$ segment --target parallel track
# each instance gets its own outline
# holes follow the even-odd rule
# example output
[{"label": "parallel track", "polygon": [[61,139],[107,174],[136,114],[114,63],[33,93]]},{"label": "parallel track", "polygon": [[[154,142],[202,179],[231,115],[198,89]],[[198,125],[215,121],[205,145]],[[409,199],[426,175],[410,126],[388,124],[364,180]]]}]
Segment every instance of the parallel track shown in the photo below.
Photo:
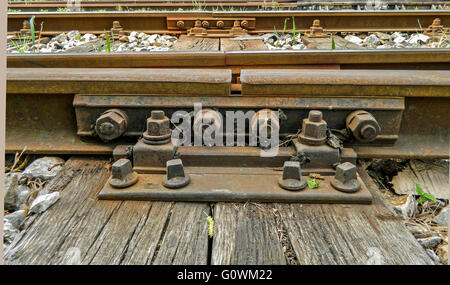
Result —
[{"label": "parallel track", "polygon": [[384,0],[378,4],[360,0],[334,1],[301,1],[285,0],[269,1],[255,0],[251,1],[243,0],[208,0],[198,1],[176,0],[167,1],[159,0],[144,0],[142,1],[81,1],[79,7],[68,5],[61,1],[45,1],[31,2],[19,1],[9,2],[9,8],[13,11],[91,11],[99,10],[108,11],[140,11],[145,10],[149,11],[164,10],[177,10],[181,9],[188,10],[254,10],[256,9],[261,10],[272,9],[277,10],[281,9],[292,10],[339,10],[343,9],[364,10],[385,10],[428,9],[448,9],[449,1],[420,0],[422,1],[388,0]]},{"label": "parallel track", "polygon": [[[23,28],[23,22],[28,20],[35,15],[35,23],[38,28],[43,21],[43,35],[52,35],[73,30],[78,30],[82,33],[89,33],[100,34],[107,30],[111,29],[113,21],[119,21],[125,31],[134,31],[150,33],[164,33],[179,34],[186,33],[186,29],[168,29],[168,17],[180,19],[209,17],[218,19],[225,18],[255,18],[255,28],[248,31],[252,34],[274,32],[274,30],[283,31],[286,18],[294,18],[296,31],[301,32],[307,31],[315,19],[319,19],[323,28],[328,32],[347,32],[400,31],[417,32],[431,24],[434,18],[440,18],[442,26],[448,27],[450,22],[450,10],[445,11],[375,11],[371,12],[353,11],[275,11],[253,12],[105,12],[85,13],[81,12],[61,13],[9,13],[8,18],[8,33],[13,34]],[[292,23],[290,23],[285,31],[292,31]]]}]

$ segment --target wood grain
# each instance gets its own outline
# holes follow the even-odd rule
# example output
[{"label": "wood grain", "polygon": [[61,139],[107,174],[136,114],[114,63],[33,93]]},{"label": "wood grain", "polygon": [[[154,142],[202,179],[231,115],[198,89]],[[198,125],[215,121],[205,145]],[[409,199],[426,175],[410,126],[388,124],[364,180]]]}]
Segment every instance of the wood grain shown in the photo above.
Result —
[{"label": "wood grain", "polygon": [[235,40],[227,38],[221,38],[220,41],[220,50],[225,51],[236,51],[245,50],[249,51],[260,50],[266,50],[268,49],[265,45],[262,40]]},{"label": "wood grain", "polygon": [[205,38],[189,37],[185,35],[181,35],[178,40],[173,46],[171,50],[178,51],[218,51],[219,49],[219,45],[220,39],[218,38]]},{"label": "wood grain", "polygon": [[406,168],[393,177],[392,182],[394,191],[398,194],[417,194],[415,188],[415,183],[419,184],[425,192],[430,193],[437,198],[444,199],[449,199],[450,194],[449,179],[449,163],[442,160],[431,161],[411,160],[406,167]]},{"label": "wood grain", "polygon": [[[149,264],[153,261],[163,264],[181,263],[198,264],[206,264],[208,247],[205,217],[199,218],[201,212],[210,208],[205,204],[181,204],[176,206],[172,203],[125,201],[99,201],[96,196],[109,176],[106,160],[97,160],[81,158],[73,158],[68,161],[58,177],[49,184],[48,192],[61,191],[60,200],[42,215],[27,217],[26,228],[14,241],[4,255],[5,264],[61,264],[74,263],[69,257],[71,252],[75,251],[79,253],[79,259],[74,264]],[[181,218],[192,231],[180,234],[170,258],[166,250],[158,250],[158,246],[164,248],[173,245],[166,242],[167,236],[174,228],[178,231]],[[172,220],[169,218],[175,210]],[[194,246],[191,241],[197,241]]]},{"label": "wood grain", "polygon": [[286,259],[278,235],[275,218],[270,204],[217,203],[214,209],[215,229],[212,249],[211,264],[216,265],[242,265],[249,264],[256,265],[273,264],[282,265],[286,264]]}]

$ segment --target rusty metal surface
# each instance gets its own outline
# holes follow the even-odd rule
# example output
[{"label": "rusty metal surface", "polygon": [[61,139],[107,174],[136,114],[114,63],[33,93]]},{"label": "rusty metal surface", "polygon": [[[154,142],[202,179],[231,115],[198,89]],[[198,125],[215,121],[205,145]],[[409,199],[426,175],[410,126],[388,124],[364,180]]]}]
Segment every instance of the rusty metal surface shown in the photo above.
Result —
[{"label": "rusty metal surface", "polygon": [[[283,30],[285,18],[295,17],[296,32],[306,32],[315,19],[319,19],[323,28],[328,32],[387,31],[410,31],[414,32],[420,29],[418,22],[424,27],[430,26],[435,18],[440,18],[443,26],[448,27],[450,19],[450,10],[439,11],[433,10],[431,11],[302,11],[266,11],[244,12],[210,12],[206,11],[200,12],[195,11],[177,12],[161,12],[157,11],[147,12],[101,12],[85,13],[81,12],[59,13],[43,13],[39,12],[29,13],[8,13],[8,33],[18,32],[23,27],[23,21],[28,20],[34,15],[36,25],[40,26],[41,21],[45,23],[44,35],[51,35],[76,29],[83,33],[91,33],[100,34],[112,27],[113,21],[119,21],[125,31],[134,31],[150,33],[167,33],[166,17],[212,17],[216,18],[245,17],[255,18],[256,26],[252,33],[273,32],[274,27],[278,30]],[[290,33],[293,27],[288,27]],[[180,30],[173,33],[180,33]]]},{"label": "rusty metal surface", "polygon": [[358,192],[349,194],[336,191],[329,185],[331,176],[324,176],[325,180],[321,181],[319,188],[313,189],[307,188],[301,191],[295,192],[283,190],[277,184],[282,172],[278,171],[260,174],[252,174],[252,168],[235,168],[233,172],[218,167],[214,168],[214,173],[205,173],[205,168],[186,167],[185,170],[191,178],[190,184],[183,188],[175,190],[171,190],[162,186],[163,174],[140,175],[137,183],[129,188],[118,190],[106,184],[99,194],[99,199],[124,200],[150,200],[173,201],[210,201],[243,202],[248,201],[273,202],[330,203],[370,204],[373,197],[359,178],[364,187]]},{"label": "rusty metal surface", "polygon": [[251,110],[256,111],[267,108],[274,110],[282,109],[286,117],[281,126],[280,132],[282,135],[295,134],[301,126],[301,119],[307,116],[310,108],[321,110],[330,127],[334,129],[345,129],[345,118],[354,110],[363,109],[370,110],[378,119],[383,130],[377,138],[376,143],[394,143],[397,137],[404,105],[404,98],[356,98],[352,99],[335,97],[294,97],[267,97],[245,96],[212,97],[186,96],[181,101],[179,97],[167,96],[112,95],[93,94],[89,95],[77,94],[74,99],[74,104],[79,135],[86,136],[93,136],[91,127],[102,113],[110,108],[120,108],[128,114],[129,126],[124,135],[138,137],[142,135],[142,131],[145,127],[145,121],[150,110],[156,109],[163,109],[169,117],[177,110],[184,110],[188,112],[193,110],[194,103],[201,103],[203,108],[212,108],[218,110],[224,117],[227,111],[240,110],[244,112]]},{"label": "rusty metal surface", "polygon": [[[278,0],[274,2],[258,0],[251,1],[243,0],[203,0],[201,4],[203,8],[208,8],[235,7],[239,9],[259,9],[263,7],[270,9],[277,8],[275,9],[283,8],[304,10],[310,7],[326,7],[330,9],[351,8],[356,8],[358,5],[364,7],[368,2],[360,0],[334,1],[310,1]],[[151,9],[178,10],[179,8],[190,9],[198,7],[195,3],[191,3],[191,1],[181,0],[162,1],[162,0],[147,1],[143,0],[135,1],[126,1],[80,1],[80,8],[88,11],[97,9],[108,10],[119,10],[118,5],[124,10],[130,10],[146,8]],[[51,11],[55,11],[59,8],[66,8],[67,4],[61,1],[35,1],[31,2],[27,1],[8,2],[8,8],[23,11],[38,11],[42,9]],[[425,7],[429,8],[432,5],[438,6],[447,4],[446,1],[425,0],[419,1],[385,0],[383,3],[393,7],[402,5],[413,8],[418,7]]]},{"label": "rusty metal surface", "polygon": [[359,70],[356,72],[352,70],[278,70],[272,69],[268,72],[263,70],[253,70],[249,69],[241,71],[240,80],[242,84],[242,95],[260,96],[269,95],[283,96],[284,95],[319,95],[362,96],[380,96],[423,97],[446,97],[450,96],[450,71],[392,70],[387,70],[382,72],[370,70]]},{"label": "rusty metal surface", "polygon": [[61,94],[94,93],[112,94],[116,93],[133,94],[164,94],[189,95],[196,94],[222,96],[227,96],[230,94],[231,70],[219,69],[214,70],[194,69],[172,70],[166,69],[123,69],[119,70],[109,69],[42,69],[39,73],[34,69],[8,69],[7,76],[7,93],[42,93]]},{"label": "rusty metal surface", "polygon": [[340,65],[342,69],[346,68],[359,69],[369,66],[381,69],[402,69],[425,68],[428,64],[433,69],[450,69],[450,49],[395,49],[393,50],[312,50],[290,51],[253,51],[181,52],[122,53],[90,53],[68,54],[8,54],[7,59],[7,68],[147,68],[182,67],[197,68],[202,67],[212,68],[216,67],[227,68],[295,68],[296,64],[305,67],[312,65],[321,66]]},{"label": "rusty metal surface", "polygon": [[[95,108],[98,112],[92,123],[114,102],[117,106],[128,106],[135,104],[140,97],[143,114],[156,107],[178,108],[199,100],[209,107],[221,107],[250,108],[278,108],[285,109],[288,117],[287,125],[291,126],[281,132],[294,134],[300,125],[300,119],[306,117],[308,109],[312,107],[322,109],[329,126],[345,128],[345,118],[352,109],[369,109],[384,130],[391,130],[378,136],[386,143],[395,141],[398,132],[398,142],[392,146],[382,146],[377,143],[371,143],[367,145],[352,145],[360,157],[400,157],[423,158],[448,158],[449,151],[448,147],[450,124],[449,116],[450,102],[447,97],[430,97],[440,93],[430,93],[428,97],[409,97],[415,94],[406,94],[407,98],[357,98],[349,102],[358,103],[349,109],[348,98],[318,98],[270,97],[233,96],[213,97],[209,96],[189,97],[183,102],[173,96],[150,96],[128,95],[124,97],[109,95],[89,96],[79,97],[84,99],[92,97],[97,99],[84,102],[75,100],[73,94],[61,94],[59,88],[45,94],[48,89],[44,88],[45,82],[40,89],[28,88],[26,81],[15,86],[26,93],[15,93],[9,89],[7,96],[6,135],[6,152],[22,151],[26,146],[29,152],[63,154],[111,154],[115,145],[135,143],[135,139],[122,138],[112,143],[104,144],[96,138],[82,138],[76,135],[77,129],[76,119],[73,102],[76,108]],[[114,84],[109,83],[108,91],[114,91]],[[91,82],[98,93],[105,90],[97,87]],[[302,109],[295,109],[299,106],[306,106]],[[333,111],[329,110],[329,106],[333,106]],[[139,85],[136,90],[146,85]],[[8,89],[12,87],[8,81]],[[133,109],[137,115],[138,109]]]}]

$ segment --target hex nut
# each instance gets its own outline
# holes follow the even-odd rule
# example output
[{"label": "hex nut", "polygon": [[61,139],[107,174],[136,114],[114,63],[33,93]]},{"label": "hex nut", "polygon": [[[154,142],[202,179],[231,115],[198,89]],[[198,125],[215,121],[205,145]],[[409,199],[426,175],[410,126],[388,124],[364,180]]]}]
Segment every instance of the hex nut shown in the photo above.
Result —
[{"label": "hex nut", "polygon": [[302,176],[300,162],[296,161],[285,161],[283,167],[283,172],[282,176],[279,180],[278,183],[280,187],[286,190],[295,191],[301,190],[305,188],[307,184],[306,181],[302,180],[301,177]]},{"label": "hex nut", "polygon": [[308,118],[303,120],[302,126],[302,130],[298,137],[300,142],[309,145],[321,145],[325,143],[327,139],[327,133],[326,135],[327,127],[327,123],[322,118],[322,112],[315,110],[309,112]]},{"label": "hex nut", "polygon": [[347,116],[346,121],[346,125],[348,129],[352,132],[354,136],[357,141],[366,143],[375,140],[379,133],[380,133],[381,129],[377,121],[372,114],[366,111],[362,110],[358,110],[351,113]]},{"label": "hex nut", "polygon": [[171,136],[170,121],[168,117],[166,117],[164,111],[160,110],[155,110],[151,112],[151,117],[147,119],[147,129],[145,133],[144,131],[143,138],[144,142],[148,144],[164,144],[169,142]]},{"label": "hex nut", "polygon": [[331,181],[331,185],[337,190],[342,192],[351,193],[358,192],[361,188],[361,184],[357,178],[357,173],[355,165],[349,162],[344,163],[340,164],[336,167],[336,172],[334,177]]},{"label": "hex nut", "polygon": [[113,164],[111,169],[112,173],[109,183],[112,187],[117,188],[125,188],[135,184],[138,180],[138,174],[133,171],[132,165],[130,160],[122,158],[118,160]]},{"label": "hex nut", "polygon": [[190,180],[190,179],[189,175],[185,173],[183,164],[181,159],[174,159],[166,162],[167,177],[162,181],[163,185],[168,188],[172,189],[176,189],[181,188],[189,184]]},{"label": "hex nut", "polygon": [[126,131],[128,123],[128,118],[125,112],[121,110],[117,109],[112,109],[105,112],[96,120],[95,129],[98,136],[104,141],[110,141],[115,139],[119,137]]}]

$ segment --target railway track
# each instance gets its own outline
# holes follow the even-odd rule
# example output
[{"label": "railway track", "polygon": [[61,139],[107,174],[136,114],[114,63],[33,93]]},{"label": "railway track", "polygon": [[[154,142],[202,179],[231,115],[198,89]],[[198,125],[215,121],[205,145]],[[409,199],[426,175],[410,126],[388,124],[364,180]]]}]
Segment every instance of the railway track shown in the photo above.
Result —
[{"label": "railway track", "polygon": [[[292,32],[294,28],[293,24],[295,21],[295,31],[304,33],[308,31],[312,25],[314,20],[319,19],[322,28],[327,32],[393,32],[397,31],[414,32],[420,31],[432,24],[434,19],[439,18],[444,28],[449,26],[450,18],[450,10],[445,11],[378,11],[370,12],[348,11],[302,11],[290,12],[276,11],[254,12],[125,12],[119,13],[113,12],[77,13],[12,13],[8,14],[8,34],[14,34],[23,29],[30,29],[25,25],[33,15],[35,26],[40,27],[43,22],[43,35],[54,35],[76,29],[83,33],[101,34],[112,28],[114,20],[119,23],[121,31],[126,32],[135,31],[149,33],[184,34],[195,25],[195,20],[211,21],[211,28],[221,20],[225,26],[220,30],[226,30],[232,27],[235,20],[246,21],[247,25],[243,26],[248,34],[269,33],[276,31]],[[289,25],[285,27],[286,18],[293,19]]]},{"label": "railway track", "polygon": [[448,1],[438,1],[430,0],[414,1],[396,0],[372,1],[353,0],[341,1],[298,1],[288,0],[268,1],[256,0],[252,1],[242,0],[230,0],[226,1],[210,0],[197,1],[175,0],[167,1],[156,0],[152,1],[110,1],[81,1],[79,7],[72,4],[68,4],[61,1],[40,1],[36,2],[22,1],[12,1],[8,3],[10,11],[20,12],[31,11],[53,12],[57,11],[62,12],[87,11],[136,11],[187,10],[205,11],[206,10],[272,10],[340,10],[344,9],[355,10],[389,10],[448,9],[449,5]]},{"label": "railway track", "polygon": [[[126,170],[131,160],[141,182],[120,191],[108,182],[98,196],[103,199],[150,199],[204,201],[288,201],[342,203],[371,203],[373,197],[364,187],[354,196],[335,191],[330,185],[337,164],[347,162],[355,164],[357,158],[448,158],[450,94],[450,49],[362,50],[251,51],[245,39],[238,50],[231,49],[229,33],[244,31],[246,36],[282,30],[285,17],[294,17],[297,27],[285,28],[286,32],[305,32],[312,42],[317,34],[310,34],[312,21],[318,18],[325,32],[419,31],[418,22],[428,27],[438,16],[443,26],[440,38],[449,20],[450,11],[432,11],[384,12],[249,12],[89,13],[51,14],[39,13],[11,13],[8,18],[10,35],[24,29],[23,23],[34,14],[36,23],[45,22],[44,36],[76,29],[84,33],[102,34],[113,27],[113,21],[120,22],[122,37],[132,32],[182,34],[177,41],[200,47],[196,52],[185,50],[143,53],[8,54],[6,151],[10,153],[24,150],[34,153],[110,155],[123,164],[113,166],[118,172]],[[290,160],[302,162],[304,174],[319,173],[325,177],[323,192],[306,191],[293,195],[276,186],[281,172],[290,169],[284,162]],[[172,161],[179,170],[180,164],[176,158],[181,158],[184,166],[195,182],[178,195],[173,195],[160,185],[150,189],[144,185],[158,185],[171,170],[166,167],[166,161]],[[228,112],[236,113],[241,110],[250,114],[244,121],[248,125],[241,135],[246,143],[232,146],[225,144],[225,137],[236,141],[239,135],[231,131],[219,136],[219,126],[224,126]],[[178,148],[168,139],[181,125],[170,128],[170,122],[178,111],[182,111],[190,129],[196,132]],[[279,130],[280,139],[276,156],[260,155],[267,150],[269,141],[262,130]],[[208,128],[213,128],[215,147],[204,141],[194,147],[197,134],[203,135]],[[257,130],[256,146],[249,142],[255,125]],[[202,111],[196,112],[196,103],[202,105]],[[330,41],[329,35],[323,34],[321,38]],[[232,192],[218,191],[213,189],[228,189]]]}]

